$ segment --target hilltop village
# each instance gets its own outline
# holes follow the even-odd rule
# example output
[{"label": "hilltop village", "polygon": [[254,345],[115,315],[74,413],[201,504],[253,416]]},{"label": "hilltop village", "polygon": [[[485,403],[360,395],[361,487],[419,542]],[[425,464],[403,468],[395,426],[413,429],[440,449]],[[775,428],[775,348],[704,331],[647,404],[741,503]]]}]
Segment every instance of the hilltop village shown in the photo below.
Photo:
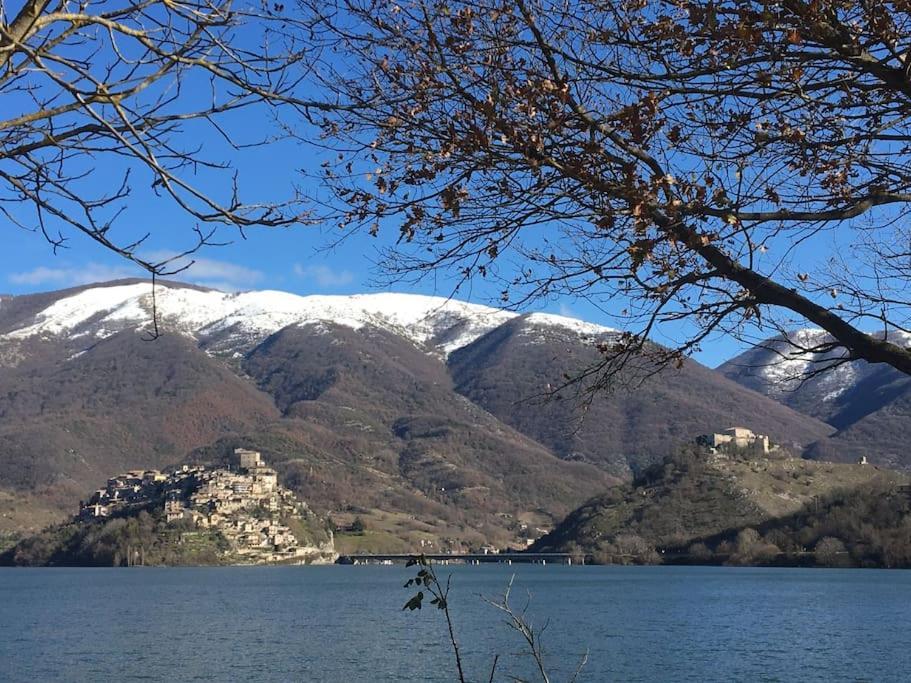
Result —
[{"label": "hilltop village", "polygon": [[313,516],[306,503],[297,500],[291,491],[279,485],[276,471],[266,465],[258,451],[235,449],[232,469],[208,468],[202,465],[183,465],[169,472],[154,470],[135,470],[110,478],[104,488],[97,490],[87,502],[81,503],[75,521],[86,522],[133,514],[143,510],[160,512],[168,524],[220,532],[231,546],[231,552],[243,563],[266,563],[304,561],[333,561],[335,556],[330,532],[327,544],[309,545],[290,526]]}]

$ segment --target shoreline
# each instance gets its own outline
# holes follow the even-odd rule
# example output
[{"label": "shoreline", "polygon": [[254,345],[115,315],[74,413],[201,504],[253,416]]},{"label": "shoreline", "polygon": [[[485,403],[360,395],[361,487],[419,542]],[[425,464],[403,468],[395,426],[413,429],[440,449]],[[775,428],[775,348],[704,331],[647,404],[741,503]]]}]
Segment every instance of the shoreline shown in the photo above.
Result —
[{"label": "shoreline", "polygon": [[[741,565],[707,564],[597,564],[593,563],[568,565],[562,564],[544,564],[532,562],[484,562],[478,563],[453,562],[434,565],[442,568],[495,566],[510,570],[516,567],[534,567],[545,570],[556,568],[570,570],[595,568],[600,569],[639,569],[648,570],[665,569],[708,568],[732,570],[775,570],[870,571],[908,571],[910,567],[869,566],[865,567],[849,566],[834,567],[804,564],[800,565]],[[407,563],[401,562],[386,564],[373,562],[353,564],[334,562],[313,562],[297,564],[292,563],[234,564],[138,565],[130,566],[86,565],[67,564],[38,566],[16,565],[0,565],[0,570],[48,570],[71,569],[125,570],[160,569],[241,569],[258,568],[359,567],[374,567],[405,568]]]}]

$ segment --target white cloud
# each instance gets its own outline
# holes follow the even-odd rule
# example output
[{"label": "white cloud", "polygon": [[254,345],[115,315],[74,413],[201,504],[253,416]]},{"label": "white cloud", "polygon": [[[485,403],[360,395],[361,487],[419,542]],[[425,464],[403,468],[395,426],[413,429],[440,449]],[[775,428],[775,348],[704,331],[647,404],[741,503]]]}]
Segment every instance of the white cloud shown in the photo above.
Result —
[{"label": "white cloud", "polygon": [[[121,265],[109,266],[92,262],[82,266],[38,267],[31,270],[8,274],[7,280],[13,284],[32,287],[45,286],[62,288],[134,277],[149,277],[147,272],[128,263]],[[184,270],[169,278],[184,281],[224,291],[235,291],[252,288],[265,279],[265,274],[258,270],[224,261],[205,258],[187,258],[169,265],[167,270],[176,270],[183,265],[192,264]],[[174,255],[166,252],[153,252],[141,256],[153,262],[160,262]]]},{"label": "white cloud", "polygon": [[558,309],[560,316],[571,318],[577,318],[572,309],[566,304],[561,302]]},{"label": "white cloud", "polygon": [[350,271],[344,269],[340,270],[335,270],[325,265],[304,266],[295,263],[294,270],[295,275],[309,280],[318,287],[322,289],[327,289],[341,287],[354,281],[354,274]]},{"label": "white cloud", "polygon": [[265,274],[258,270],[227,262],[203,258],[196,258],[190,267],[179,274],[180,278],[188,278],[201,284],[208,282],[229,286],[235,288],[253,287],[265,278]]},{"label": "white cloud", "polygon": [[[177,280],[182,280],[224,291],[235,291],[253,288],[265,279],[265,275],[262,271],[225,261],[193,256],[189,256],[178,260],[165,266],[166,270],[174,271],[187,266],[171,277]],[[160,251],[142,255],[143,257],[153,262],[159,263],[174,257],[174,253]]]},{"label": "white cloud", "polygon": [[51,285],[59,287],[67,287],[131,277],[141,276],[139,269],[128,265],[118,266],[108,266],[96,263],[90,263],[80,267],[65,267],[53,268],[44,266],[25,271],[10,274],[7,279],[12,283],[18,285],[32,286]]}]

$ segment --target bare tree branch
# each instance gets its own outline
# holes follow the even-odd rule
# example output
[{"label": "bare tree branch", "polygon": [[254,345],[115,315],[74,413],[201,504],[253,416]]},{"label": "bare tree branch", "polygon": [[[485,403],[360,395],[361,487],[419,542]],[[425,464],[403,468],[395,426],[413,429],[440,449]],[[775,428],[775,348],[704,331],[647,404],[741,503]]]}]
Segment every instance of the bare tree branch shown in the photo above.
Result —
[{"label": "bare tree branch", "polygon": [[[911,232],[907,227],[911,204],[911,77],[911,9],[891,3],[638,0],[612,3],[547,0],[388,3],[384,0],[336,0],[329,5],[299,0],[306,21],[319,28],[311,45],[342,57],[322,62],[315,81],[351,109],[321,113],[316,120],[338,159],[324,163],[322,181],[335,197],[320,210],[344,232],[397,230],[397,247],[385,253],[390,280],[409,279],[449,269],[467,286],[477,278],[500,288],[504,304],[517,307],[563,294],[582,297],[615,314],[626,333],[598,342],[603,360],[584,377],[598,389],[635,370],[646,375],[681,362],[715,334],[747,338],[806,321],[826,331],[840,352],[825,369],[860,358],[911,373],[907,331],[911,326]],[[647,340],[670,329],[674,339],[664,348]]]},{"label": "bare tree branch", "polygon": [[[216,132],[233,149],[265,144],[287,134],[276,128],[276,136],[259,135],[254,142],[235,141],[230,118],[240,111],[311,115],[311,110],[325,110],[345,103],[316,101],[306,87],[313,53],[299,40],[310,28],[278,3],[245,6],[233,0],[27,0],[12,19],[0,18],[0,95],[4,103],[0,119],[0,211],[17,226],[41,232],[56,249],[65,247],[71,235],[78,232],[156,276],[167,275],[171,262],[157,263],[141,255],[148,239],[114,229],[125,205],[135,193],[135,182],[148,179],[149,191],[178,207],[187,217],[188,228],[177,250],[186,255],[223,241],[214,238],[219,228],[281,227],[309,221],[302,198],[290,183],[286,200],[255,202],[243,200],[236,169],[205,150],[207,131]],[[98,166],[122,176],[117,179],[99,177]]]}]

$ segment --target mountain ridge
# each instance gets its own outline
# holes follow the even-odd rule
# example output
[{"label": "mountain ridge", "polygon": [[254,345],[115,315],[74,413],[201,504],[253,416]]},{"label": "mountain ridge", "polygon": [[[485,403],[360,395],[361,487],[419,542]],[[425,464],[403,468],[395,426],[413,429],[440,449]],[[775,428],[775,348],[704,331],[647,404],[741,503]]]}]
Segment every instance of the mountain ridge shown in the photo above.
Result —
[{"label": "mountain ridge", "polygon": [[596,463],[618,476],[628,476],[668,456],[700,434],[727,427],[734,423],[748,424],[795,450],[832,432],[831,427],[810,417],[795,419],[794,411],[771,400],[763,400],[755,392],[744,390],[712,370],[692,361],[640,382],[636,377],[636,390],[603,392],[595,396],[576,396],[571,386],[560,400],[527,401],[518,408],[513,393],[526,397],[541,397],[549,388],[563,385],[568,377],[596,363],[600,357],[593,344],[573,344],[571,338],[557,330],[528,328],[521,317],[499,327],[452,354],[448,359],[456,390],[512,426],[542,442],[563,457]]},{"label": "mountain ridge", "polygon": [[168,465],[187,459],[211,463],[239,446],[262,450],[287,484],[320,511],[345,520],[359,515],[369,528],[359,541],[376,548],[408,550],[421,540],[456,548],[489,543],[522,545],[535,528],[549,528],[576,505],[644,469],[702,433],[728,427],[732,419],[768,433],[773,441],[804,446],[828,435],[832,428],[731,381],[692,361],[626,394],[598,396],[581,431],[568,401],[535,406],[524,398],[538,395],[598,357],[594,342],[616,333],[613,329],[546,313],[523,314],[438,297],[398,294],[301,297],[283,292],[226,292],[165,282],[154,291],[160,338],[149,342],[152,313],[151,286],[147,281],[127,280],[0,301],[0,493],[0,527],[22,527],[30,511],[69,510],[92,483],[107,472]]}]

